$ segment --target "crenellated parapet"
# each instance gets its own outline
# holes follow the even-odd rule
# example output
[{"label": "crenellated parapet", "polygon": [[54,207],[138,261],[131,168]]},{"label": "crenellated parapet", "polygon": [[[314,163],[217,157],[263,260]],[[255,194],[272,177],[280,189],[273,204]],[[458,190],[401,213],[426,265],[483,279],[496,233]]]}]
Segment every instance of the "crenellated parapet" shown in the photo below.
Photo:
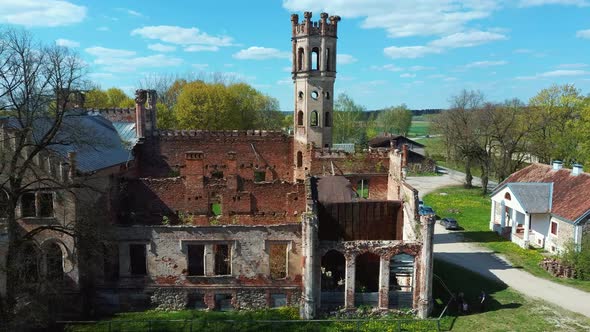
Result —
[{"label": "crenellated parapet", "polygon": [[164,140],[189,139],[205,140],[236,139],[243,139],[247,140],[252,139],[289,139],[288,135],[281,131],[253,130],[221,130],[217,131],[199,130],[162,130],[154,132],[154,136]]},{"label": "crenellated parapet", "polygon": [[326,13],[320,13],[320,21],[312,21],[312,12],[305,12],[303,21],[299,23],[299,15],[295,14],[291,14],[292,30],[292,34],[293,38],[314,35],[337,37],[337,30],[338,22],[342,19],[338,16],[330,16]]},{"label": "crenellated parapet", "polygon": [[112,122],[135,122],[135,113],[136,112],[135,108],[114,108],[102,109],[86,108],[85,110],[89,114],[98,114],[111,121]]}]

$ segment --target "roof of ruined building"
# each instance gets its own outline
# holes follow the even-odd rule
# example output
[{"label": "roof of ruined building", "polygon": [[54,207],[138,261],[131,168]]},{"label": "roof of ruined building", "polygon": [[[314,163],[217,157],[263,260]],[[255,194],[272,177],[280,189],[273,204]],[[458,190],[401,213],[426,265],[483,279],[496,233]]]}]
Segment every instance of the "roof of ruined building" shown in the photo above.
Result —
[{"label": "roof of ruined building", "polygon": [[424,145],[401,135],[382,135],[374,138],[369,141],[369,147],[375,148],[376,147],[390,147],[390,141],[396,141],[397,143],[395,148],[398,148],[401,144],[405,143],[409,143],[416,147],[424,147]]},{"label": "roof of ruined building", "polygon": [[337,203],[352,202],[356,200],[357,194],[352,188],[350,181],[345,176],[325,176],[323,177],[319,177],[316,185],[317,187],[318,201],[321,203]]},{"label": "roof of ruined building", "polygon": [[505,180],[494,190],[494,194],[509,184],[518,183],[553,183],[551,213],[565,219],[576,222],[580,220],[590,212],[590,180],[590,174],[583,172],[578,175],[573,175],[570,169],[553,170],[551,165],[537,164],[533,164],[525,168],[512,174]]},{"label": "roof of ruined building", "polygon": [[553,183],[508,183],[507,186],[514,195],[516,199],[521,205],[527,213],[547,213],[551,212],[551,198]]},{"label": "roof of ruined building", "polygon": [[[47,148],[67,160],[69,152],[76,152],[76,166],[78,170],[84,173],[92,172],[127,162],[134,158],[125,147],[119,136],[118,132],[110,121],[99,115],[87,115],[74,112],[64,117],[59,131],[53,140],[54,144],[50,144]],[[44,136],[53,126],[53,119],[46,117],[41,117],[33,120],[33,139],[38,143]],[[16,118],[10,118],[7,125],[17,129],[20,125]]]},{"label": "roof of ruined building", "polygon": [[125,147],[130,150],[136,145],[140,138],[137,135],[136,126],[134,122],[112,122],[113,126],[117,132]]}]

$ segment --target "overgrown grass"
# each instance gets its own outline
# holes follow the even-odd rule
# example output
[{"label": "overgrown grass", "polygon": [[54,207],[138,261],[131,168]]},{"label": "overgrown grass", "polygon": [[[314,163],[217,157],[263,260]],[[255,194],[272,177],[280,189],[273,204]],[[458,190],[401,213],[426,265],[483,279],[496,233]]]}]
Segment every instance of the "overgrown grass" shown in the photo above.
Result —
[{"label": "overgrown grass", "polygon": [[446,187],[433,192],[424,197],[424,203],[432,207],[440,217],[454,217],[464,229],[463,236],[466,241],[478,242],[492,250],[505,256],[515,267],[521,267],[534,275],[590,292],[590,281],[556,278],[538,266],[539,262],[545,257],[543,251],[538,249],[524,249],[489,230],[489,221],[491,209],[491,197],[481,195],[481,188],[466,189],[462,187]]},{"label": "overgrown grass", "polygon": [[[456,320],[443,320],[442,328],[455,332],[470,331],[588,331],[590,327],[590,320],[586,317],[553,306],[541,301],[527,298],[503,284],[483,277],[478,274],[449,263],[443,261],[435,260],[434,265],[434,273],[445,281],[448,287],[455,292],[463,291],[466,300],[470,306],[470,314],[458,316]],[[485,312],[480,313],[478,306],[478,296],[483,289],[488,296]],[[456,315],[457,311],[456,306],[452,305],[448,314]],[[440,288],[434,288],[435,296],[441,292]]]}]

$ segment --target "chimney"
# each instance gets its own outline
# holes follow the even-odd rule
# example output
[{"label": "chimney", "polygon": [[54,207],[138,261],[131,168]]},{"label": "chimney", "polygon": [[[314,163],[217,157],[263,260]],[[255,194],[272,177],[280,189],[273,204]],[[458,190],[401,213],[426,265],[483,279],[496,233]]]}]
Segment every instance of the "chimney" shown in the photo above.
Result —
[{"label": "chimney", "polygon": [[147,91],[140,89],[135,92],[136,96],[135,100],[136,106],[135,104],[136,112],[136,121],[135,121],[137,137],[145,137],[145,104],[147,100]]},{"label": "chimney", "polygon": [[552,164],[552,169],[554,170],[558,170],[562,169],[563,165],[562,161],[558,160],[554,160]]},{"label": "chimney", "polygon": [[583,173],[583,166],[581,164],[577,164],[577,163],[573,165],[572,170],[572,174],[573,176],[577,176]]}]

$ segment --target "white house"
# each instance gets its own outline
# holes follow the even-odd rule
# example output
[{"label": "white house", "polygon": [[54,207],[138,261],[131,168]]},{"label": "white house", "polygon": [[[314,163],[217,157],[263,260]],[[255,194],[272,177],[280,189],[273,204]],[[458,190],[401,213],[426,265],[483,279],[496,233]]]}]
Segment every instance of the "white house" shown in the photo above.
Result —
[{"label": "white house", "polygon": [[562,169],[562,162],[556,161],[552,165],[534,164],[512,174],[495,189],[492,194],[492,200],[490,228],[524,248],[531,246],[543,248],[550,252],[555,253],[563,249],[568,242],[573,241],[575,245],[580,246],[583,234],[590,237],[590,174],[583,172],[581,165],[574,165],[573,169]]}]

